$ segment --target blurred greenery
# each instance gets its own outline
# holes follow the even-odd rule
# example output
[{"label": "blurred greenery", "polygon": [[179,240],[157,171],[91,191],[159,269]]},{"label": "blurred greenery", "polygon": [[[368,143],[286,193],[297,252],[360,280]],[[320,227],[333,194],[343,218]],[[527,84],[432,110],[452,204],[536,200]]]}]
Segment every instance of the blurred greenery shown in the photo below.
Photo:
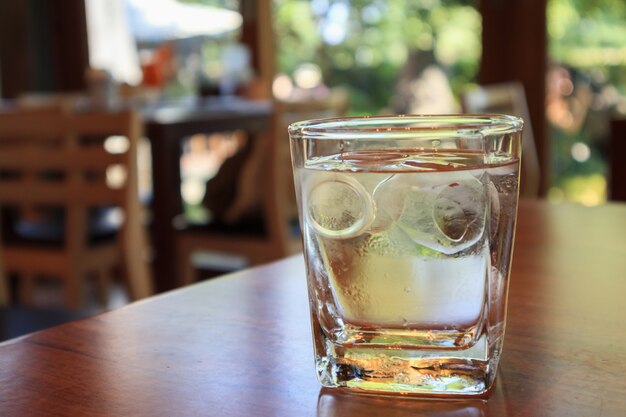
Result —
[{"label": "blurred greenery", "polygon": [[[472,0],[353,0],[349,1],[341,0],[274,0],[274,25],[277,42],[277,60],[279,70],[291,75],[301,63],[315,63],[321,68],[325,83],[330,86],[344,86],[350,91],[352,114],[374,114],[386,111],[400,73],[411,51],[431,51],[450,79],[452,90],[457,95],[476,77],[481,51],[481,28],[480,17]],[[333,23],[339,14],[348,12],[343,21],[343,27],[338,29]]]},{"label": "blurred greenery", "polygon": [[[274,25],[278,70],[291,76],[302,63],[314,63],[320,67],[326,86],[344,86],[350,92],[351,115],[387,112],[410,53],[417,51],[432,55],[448,77],[453,94],[458,97],[475,82],[481,55],[481,17],[477,10],[478,0],[273,0]],[[585,90],[591,97],[580,116],[584,119],[573,129],[550,120],[551,186],[549,196],[555,200],[565,199],[592,205],[606,198],[606,166],[608,123],[611,117],[626,114],[626,0],[547,0],[547,8],[549,59],[552,67],[565,69],[571,77],[572,91],[562,86],[555,87],[562,90],[562,101],[575,114],[574,108],[581,105],[580,91]],[[234,8],[239,2],[235,0],[178,0]],[[575,148],[582,145],[587,155],[575,157]]]},{"label": "blurred greenery", "polygon": [[217,7],[224,8],[232,10],[237,10],[239,6],[239,0],[175,0],[181,3],[200,4]]},{"label": "blurred greenery", "polygon": [[[626,27],[626,2],[622,0],[549,0],[547,12],[548,22],[549,57],[553,65],[558,65],[570,72],[573,90],[563,93],[563,100],[569,103],[571,109],[582,107],[584,93],[591,95],[578,129],[568,129],[555,123],[551,124],[552,185],[548,197],[556,201],[567,200],[589,205],[603,203],[606,199],[606,187],[608,124],[612,117],[623,117],[626,113]],[[576,159],[574,148],[585,144],[589,150],[588,157]]]},{"label": "blurred greenery", "polygon": [[548,5],[548,20],[549,50],[550,56],[553,60],[579,69],[594,70],[601,72],[609,82],[617,87],[622,94],[626,94],[626,44],[626,2],[622,0],[549,0]]}]

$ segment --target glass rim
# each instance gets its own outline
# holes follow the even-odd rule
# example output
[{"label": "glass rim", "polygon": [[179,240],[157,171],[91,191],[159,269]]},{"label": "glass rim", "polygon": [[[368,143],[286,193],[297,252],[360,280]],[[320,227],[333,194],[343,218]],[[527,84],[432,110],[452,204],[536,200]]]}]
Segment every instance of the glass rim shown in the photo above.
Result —
[{"label": "glass rim", "polygon": [[457,137],[476,138],[493,135],[502,135],[516,133],[522,130],[524,122],[520,117],[502,114],[443,114],[439,115],[394,115],[323,118],[300,121],[290,124],[288,129],[291,139],[341,139],[408,139]]}]

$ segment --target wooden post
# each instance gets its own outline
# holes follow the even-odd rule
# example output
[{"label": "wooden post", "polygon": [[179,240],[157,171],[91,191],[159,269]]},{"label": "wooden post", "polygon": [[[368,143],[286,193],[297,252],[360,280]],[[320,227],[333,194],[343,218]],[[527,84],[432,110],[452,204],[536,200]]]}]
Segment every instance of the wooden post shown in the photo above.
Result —
[{"label": "wooden post", "polygon": [[272,84],[275,73],[275,41],[272,26],[272,0],[241,0],[240,5],[240,11],[243,17],[242,41],[250,49],[252,57],[252,64],[255,74],[256,80],[259,85],[259,98],[268,99],[272,99]]},{"label": "wooden post", "polygon": [[84,89],[85,84],[84,73],[89,63],[84,0],[11,0],[0,2],[0,95],[5,98],[15,98],[26,92],[70,92]]},{"label": "wooden post", "polygon": [[13,1],[0,1],[0,95],[5,98],[16,98],[21,92],[28,91],[31,87],[31,76],[30,35],[27,23],[29,11],[28,2],[15,0]]},{"label": "wooden post", "polygon": [[545,114],[545,101],[547,58],[546,0],[481,0],[480,6],[483,22],[482,42],[483,46],[482,60],[478,83],[485,84],[513,81],[519,81],[524,85],[542,174],[540,195],[546,195],[550,171],[549,147]]}]

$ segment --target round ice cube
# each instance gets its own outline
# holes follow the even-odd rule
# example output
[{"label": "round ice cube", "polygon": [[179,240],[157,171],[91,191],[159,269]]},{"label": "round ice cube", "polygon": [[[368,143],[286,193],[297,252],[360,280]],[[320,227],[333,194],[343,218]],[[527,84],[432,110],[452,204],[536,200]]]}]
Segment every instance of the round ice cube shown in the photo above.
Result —
[{"label": "round ice cube", "polygon": [[461,180],[460,182],[455,181],[445,186],[439,187],[439,192],[435,200],[433,211],[433,217],[436,225],[440,232],[444,235],[452,242],[461,242],[471,240],[480,235],[484,226],[485,208],[485,201],[482,189],[482,184],[476,180],[476,182]]},{"label": "round ice cube", "polygon": [[402,213],[404,202],[406,194],[404,188],[406,187],[397,179],[397,175],[392,175],[377,184],[373,192],[373,197],[376,209],[376,213],[375,218],[370,227],[371,232],[380,232],[389,229],[395,223]]},{"label": "round ice cube", "polygon": [[398,224],[416,243],[446,254],[453,254],[473,246],[481,237],[485,226],[486,208],[487,203],[482,183],[475,177],[467,172],[461,171],[445,171],[414,174],[404,180],[405,197],[402,212],[398,220]]},{"label": "round ice cube", "polygon": [[320,172],[309,186],[309,190],[306,205],[306,210],[309,222],[320,235],[331,238],[344,239],[358,236],[370,225],[373,219],[374,208],[372,199],[363,186],[347,174],[327,173]]}]

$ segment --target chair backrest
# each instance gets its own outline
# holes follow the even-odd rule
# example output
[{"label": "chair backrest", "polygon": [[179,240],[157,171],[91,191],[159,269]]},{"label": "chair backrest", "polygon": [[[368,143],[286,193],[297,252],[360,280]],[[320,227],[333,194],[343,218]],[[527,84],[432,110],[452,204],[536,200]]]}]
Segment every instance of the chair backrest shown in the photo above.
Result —
[{"label": "chair backrest", "polygon": [[65,237],[67,244],[80,246],[85,243],[88,211],[92,207],[113,206],[123,207],[126,216],[132,210],[139,210],[137,191],[136,146],[142,124],[134,111],[74,113],[57,109],[48,111],[9,110],[0,112],[0,206],[14,206],[25,213],[37,207],[57,207],[65,210]]},{"label": "chair backrest", "polygon": [[311,98],[292,100],[276,100],[276,114],[280,117],[282,122],[285,126],[296,121],[316,118],[335,117],[339,117],[345,115],[349,105],[348,94],[346,90],[339,88],[331,90],[329,94],[319,98]]},{"label": "chair backrest", "polygon": [[532,197],[539,197],[541,176],[540,166],[524,89],[523,85],[519,81],[481,86],[465,93],[462,98],[463,111],[467,113],[489,113],[508,114],[524,118],[524,128],[522,136],[522,150],[521,195]]}]

